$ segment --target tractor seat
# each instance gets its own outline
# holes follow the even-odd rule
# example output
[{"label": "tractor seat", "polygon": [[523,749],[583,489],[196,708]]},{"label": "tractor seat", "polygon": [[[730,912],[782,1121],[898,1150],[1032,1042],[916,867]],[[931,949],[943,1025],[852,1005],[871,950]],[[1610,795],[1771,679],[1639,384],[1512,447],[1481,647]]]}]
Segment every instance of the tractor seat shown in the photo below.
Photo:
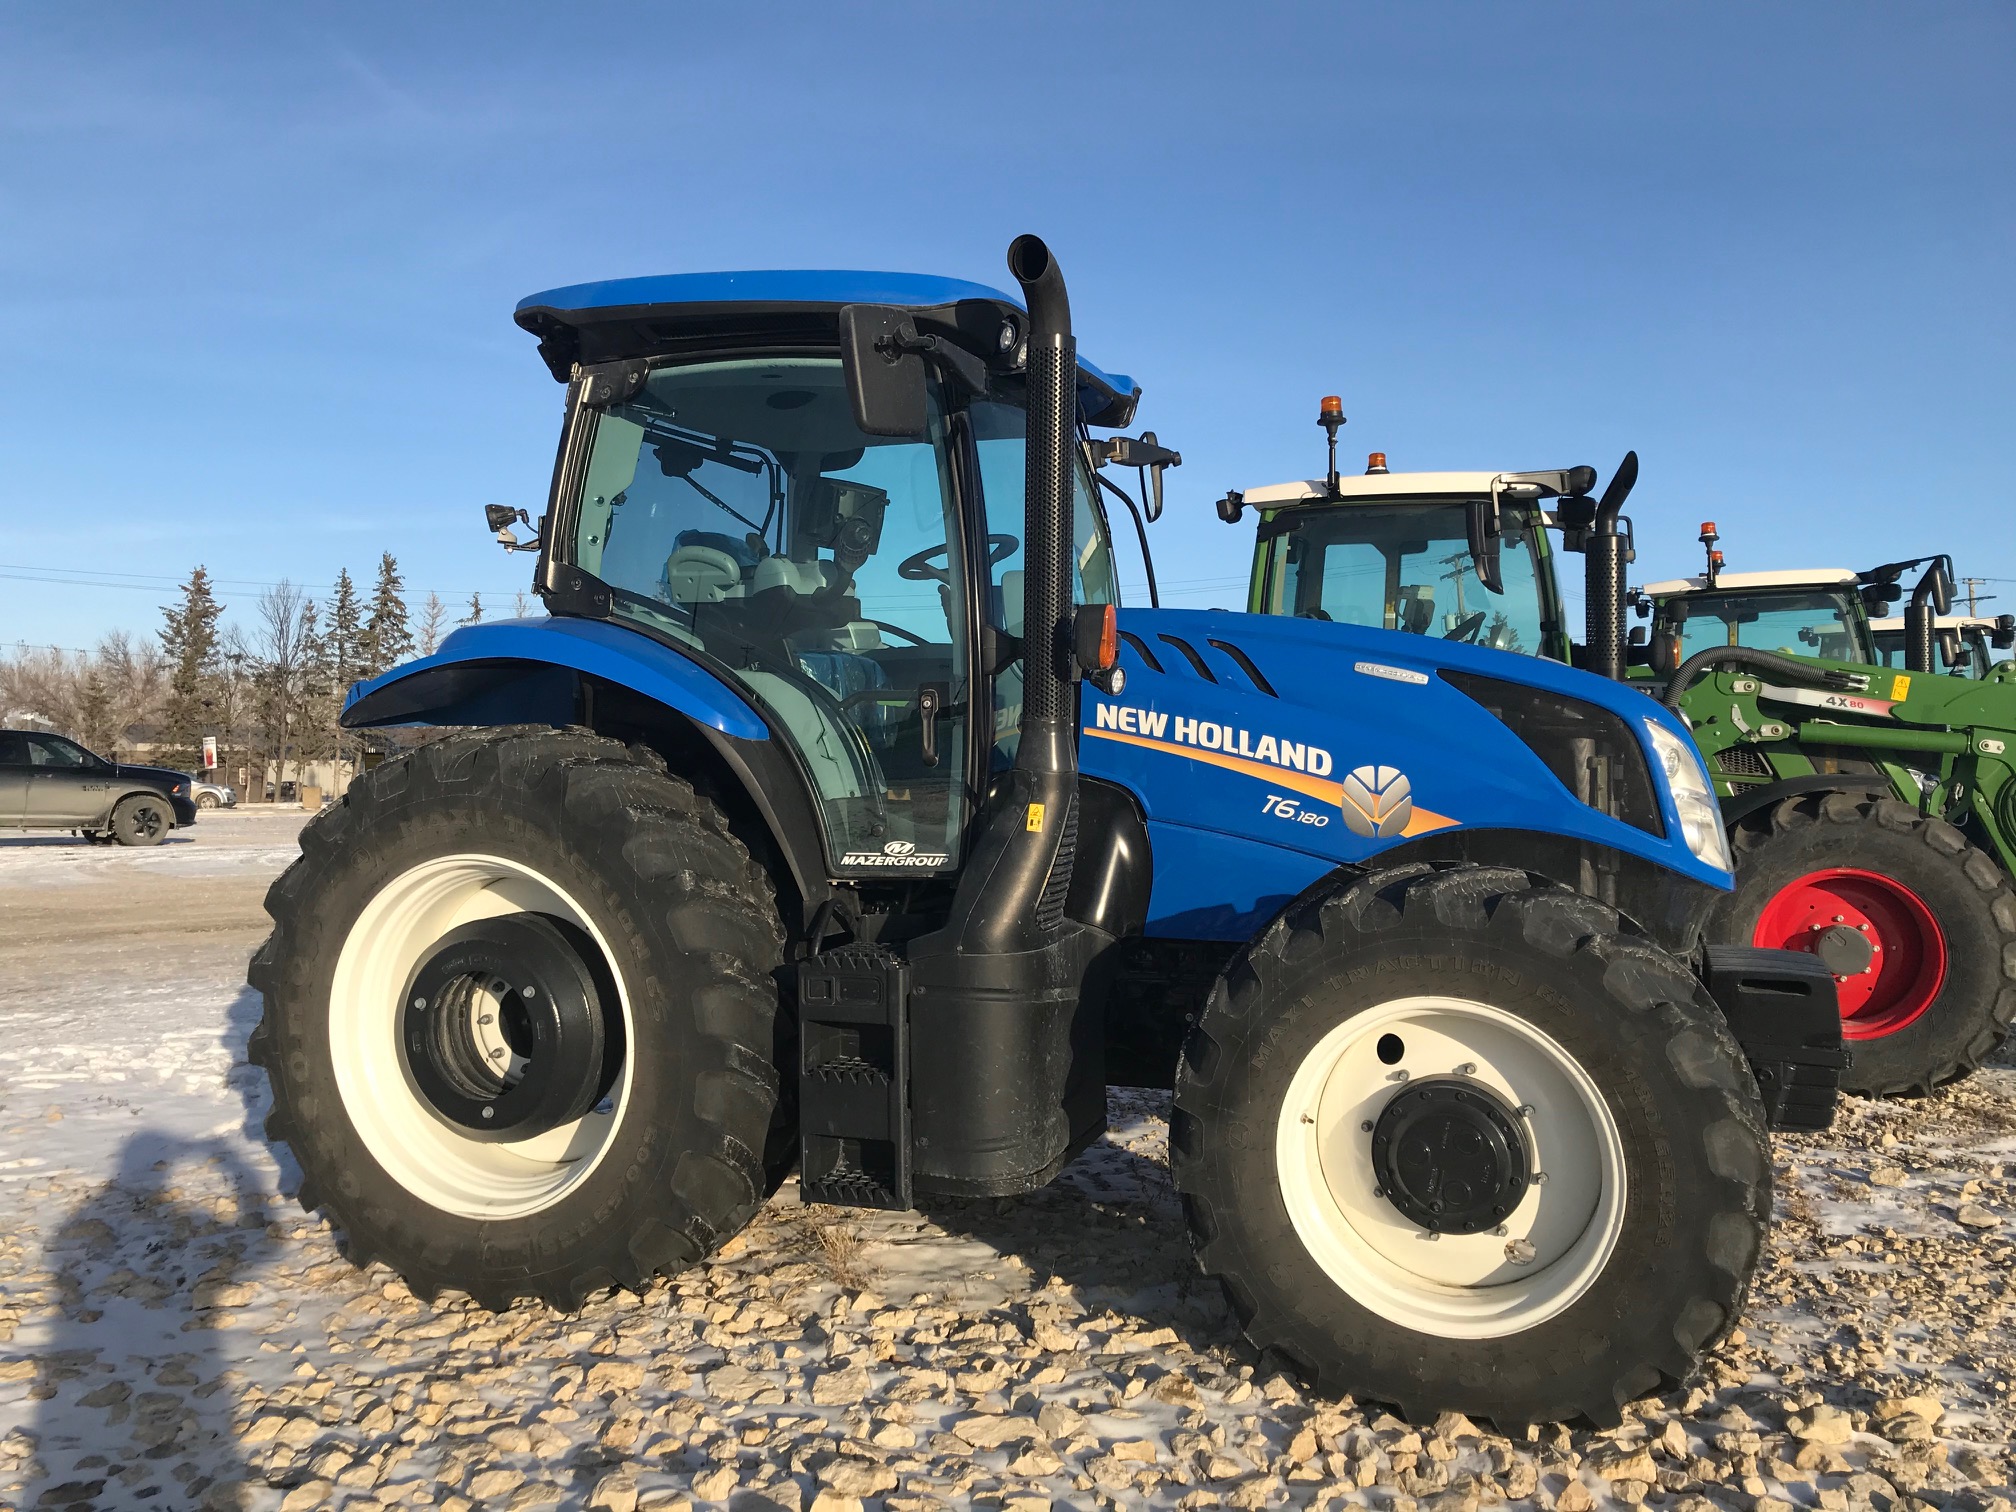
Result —
[{"label": "tractor seat", "polygon": [[665,596],[671,603],[686,604],[716,603],[729,598],[741,598],[744,593],[741,567],[734,557],[714,547],[698,545],[681,545],[667,559],[663,584]]},{"label": "tractor seat", "polygon": [[799,596],[808,596],[822,591],[831,584],[834,570],[831,563],[816,561],[799,561],[773,554],[756,564],[750,588],[751,596],[782,587]]}]

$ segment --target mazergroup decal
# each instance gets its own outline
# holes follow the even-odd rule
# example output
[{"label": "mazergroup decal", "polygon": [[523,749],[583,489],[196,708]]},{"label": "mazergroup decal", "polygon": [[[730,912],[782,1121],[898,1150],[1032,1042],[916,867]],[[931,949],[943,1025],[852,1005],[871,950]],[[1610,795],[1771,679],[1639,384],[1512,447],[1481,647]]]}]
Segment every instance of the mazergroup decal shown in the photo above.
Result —
[{"label": "mazergroup decal", "polygon": [[884,843],[878,851],[860,850],[847,852],[840,859],[841,867],[863,867],[901,869],[935,869],[945,866],[948,860],[948,853],[919,850],[913,841],[893,840]]},{"label": "mazergroup decal", "polygon": [[[1458,821],[1415,805],[1408,778],[1392,767],[1359,767],[1341,782],[1330,777],[1335,761],[1329,749],[1276,732],[1263,732],[1141,708],[1102,702],[1096,706],[1093,725],[1082,732],[1087,736],[1158,751],[1229,770],[1320,801],[1338,809],[1353,832],[1371,838],[1412,836],[1455,825]],[[1271,800],[1264,811],[1279,818],[1305,822],[1296,806]]]}]

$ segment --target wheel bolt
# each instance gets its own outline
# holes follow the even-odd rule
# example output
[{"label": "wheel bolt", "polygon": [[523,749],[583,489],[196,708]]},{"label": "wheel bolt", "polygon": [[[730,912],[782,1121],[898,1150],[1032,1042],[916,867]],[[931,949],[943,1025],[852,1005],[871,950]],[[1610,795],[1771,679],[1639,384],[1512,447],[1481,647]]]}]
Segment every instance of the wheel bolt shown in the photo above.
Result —
[{"label": "wheel bolt", "polygon": [[1535,1110],[1533,1105],[1529,1104],[1522,1104],[1516,1111],[1519,1117],[1530,1119],[1533,1115]]},{"label": "wheel bolt", "polygon": [[527,999],[537,998],[538,993],[536,987],[528,985],[522,989],[521,996]]},{"label": "wheel bolt", "polygon": [[482,1108],[482,1116],[486,1119],[490,1119],[494,1118],[494,1108],[488,1107]]},{"label": "wheel bolt", "polygon": [[1361,1132],[1365,1132],[1370,1133],[1375,1126],[1372,1120],[1365,1120],[1361,1122]]},{"label": "wheel bolt", "polygon": [[1474,1062],[1465,1062],[1455,1067],[1454,1074],[1461,1076],[1475,1076],[1477,1068]]},{"label": "wheel bolt", "polygon": [[478,1021],[480,1025],[489,1025],[495,1023],[495,1016],[491,1014],[484,1014],[479,1017]]},{"label": "wheel bolt", "polygon": [[1523,1239],[1515,1239],[1508,1242],[1505,1247],[1506,1258],[1511,1264],[1522,1265],[1531,1263],[1536,1257],[1537,1251],[1530,1241]]},{"label": "wheel bolt", "polygon": [[507,1052],[501,1047],[494,1048],[489,1052],[492,1059],[497,1060],[503,1060]]},{"label": "wheel bolt", "polygon": [[1537,1185],[1546,1183],[1548,1179],[1548,1174],[1543,1171],[1533,1173],[1530,1179],[1533,1184]]},{"label": "wheel bolt", "polygon": [[412,1001],[412,1007],[417,1010],[424,1010],[427,1005],[427,1000],[423,997],[416,996]]}]

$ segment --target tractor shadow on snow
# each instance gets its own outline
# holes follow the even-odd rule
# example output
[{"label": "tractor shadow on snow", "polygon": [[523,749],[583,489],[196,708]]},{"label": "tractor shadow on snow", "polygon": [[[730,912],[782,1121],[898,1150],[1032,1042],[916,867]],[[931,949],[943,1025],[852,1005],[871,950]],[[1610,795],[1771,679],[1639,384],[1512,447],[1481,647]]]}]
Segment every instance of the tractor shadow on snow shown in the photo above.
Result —
[{"label": "tractor shadow on snow", "polygon": [[264,1183],[243,1162],[234,1142],[141,1131],[123,1141],[114,1173],[74,1207],[49,1240],[42,1261],[52,1276],[61,1315],[32,1355],[36,1363],[33,1431],[44,1480],[30,1491],[40,1507],[143,1506],[218,1509],[240,1507],[243,1483],[256,1479],[240,1452],[233,1420],[234,1376],[253,1344],[228,1308],[250,1298],[241,1289],[267,1258]]}]

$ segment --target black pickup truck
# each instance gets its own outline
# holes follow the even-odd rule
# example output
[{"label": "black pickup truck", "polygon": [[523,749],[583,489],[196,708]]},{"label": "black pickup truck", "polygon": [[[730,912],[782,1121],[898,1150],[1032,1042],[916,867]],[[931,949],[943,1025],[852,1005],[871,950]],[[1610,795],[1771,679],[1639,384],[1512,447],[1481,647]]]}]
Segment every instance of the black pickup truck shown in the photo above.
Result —
[{"label": "black pickup truck", "polygon": [[193,824],[197,816],[191,775],[173,770],[111,762],[63,736],[34,731],[0,730],[0,829],[71,829],[90,839],[110,839],[124,845],[147,846],[161,842],[171,828]]}]

